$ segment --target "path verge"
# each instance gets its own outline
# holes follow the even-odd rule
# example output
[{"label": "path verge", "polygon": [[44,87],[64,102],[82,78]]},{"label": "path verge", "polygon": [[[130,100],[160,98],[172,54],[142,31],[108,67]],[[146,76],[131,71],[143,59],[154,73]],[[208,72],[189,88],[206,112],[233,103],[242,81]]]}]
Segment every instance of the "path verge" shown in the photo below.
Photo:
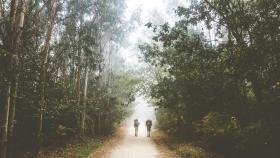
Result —
[{"label": "path verge", "polygon": [[109,151],[111,151],[111,149],[115,147],[123,138],[124,137],[124,133],[125,125],[121,125],[114,133],[113,135],[106,139],[101,147],[96,150],[93,149],[91,153],[87,158],[105,158],[109,156]]},{"label": "path verge", "polygon": [[84,138],[83,140],[79,139],[71,141],[68,143],[62,146],[58,147],[54,147],[43,149],[40,153],[39,158],[85,158],[93,151],[91,150],[95,150],[101,146],[107,138],[108,137],[104,137],[102,138]]},{"label": "path verge", "polygon": [[181,139],[169,136],[162,131],[158,130],[157,130],[153,132],[153,137],[152,137],[154,141],[158,146],[158,147],[164,156],[164,158],[222,158],[222,157],[208,151],[196,144],[192,142],[186,142]]}]

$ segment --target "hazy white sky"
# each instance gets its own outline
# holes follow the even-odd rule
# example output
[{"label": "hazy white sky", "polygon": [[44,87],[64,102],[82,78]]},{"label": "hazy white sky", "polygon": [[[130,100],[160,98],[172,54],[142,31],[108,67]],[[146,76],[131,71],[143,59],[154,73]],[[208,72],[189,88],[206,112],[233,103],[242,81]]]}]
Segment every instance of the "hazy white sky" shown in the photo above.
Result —
[{"label": "hazy white sky", "polygon": [[135,27],[135,29],[128,35],[127,39],[127,43],[128,43],[125,47],[121,48],[120,52],[123,57],[125,60],[125,65],[128,67],[133,67],[141,65],[142,63],[138,61],[139,55],[140,52],[137,49],[139,43],[142,43],[151,39],[152,34],[150,30],[144,26],[146,23],[151,22],[157,24],[165,23],[166,22],[174,22],[175,17],[174,10],[178,5],[186,5],[186,0],[126,0],[126,3],[127,7],[125,15],[125,19],[129,20],[135,11],[140,8],[141,11],[140,22],[139,26]]}]

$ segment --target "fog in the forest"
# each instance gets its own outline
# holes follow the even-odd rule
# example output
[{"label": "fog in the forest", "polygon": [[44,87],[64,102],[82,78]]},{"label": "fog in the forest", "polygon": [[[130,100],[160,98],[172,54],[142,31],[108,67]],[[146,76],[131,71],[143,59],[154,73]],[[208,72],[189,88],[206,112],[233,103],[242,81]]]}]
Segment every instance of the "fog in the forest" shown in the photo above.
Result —
[{"label": "fog in the forest", "polygon": [[124,15],[124,19],[131,25],[134,25],[133,29],[129,32],[124,42],[123,48],[121,46],[120,52],[121,56],[125,59],[125,66],[129,69],[141,68],[145,64],[139,60],[140,54],[138,49],[138,45],[144,42],[151,40],[152,35],[152,31],[145,26],[148,22],[159,25],[169,22],[172,25],[178,17],[175,14],[175,9],[179,6],[184,6],[188,5],[187,0],[126,0],[126,10]]}]

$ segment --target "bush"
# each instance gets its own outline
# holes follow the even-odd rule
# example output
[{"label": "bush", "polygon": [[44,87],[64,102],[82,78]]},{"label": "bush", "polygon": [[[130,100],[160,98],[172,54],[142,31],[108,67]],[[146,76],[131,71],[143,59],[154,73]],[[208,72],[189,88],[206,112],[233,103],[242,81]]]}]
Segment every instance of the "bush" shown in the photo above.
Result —
[{"label": "bush", "polygon": [[256,121],[243,128],[240,132],[238,140],[238,144],[236,146],[236,151],[237,149],[239,155],[244,155],[248,157],[262,158],[265,157],[273,157],[271,154],[270,133],[269,128],[264,121]]},{"label": "bush", "polygon": [[196,126],[196,131],[201,137],[200,139],[204,142],[213,150],[221,153],[225,153],[234,152],[235,145],[238,135],[240,128],[238,127],[238,123],[237,119],[233,116],[229,114],[220,113],[216,112],[211,112],[204,116],[201,120]]},{"label": "bush", "polygon": [[175,147],[176,153],[180,155],[181,157],[182,158],[216,158],[219,157],[215,155],[210,153],[199,147],[196,147],[189,144],[180,144]]}]

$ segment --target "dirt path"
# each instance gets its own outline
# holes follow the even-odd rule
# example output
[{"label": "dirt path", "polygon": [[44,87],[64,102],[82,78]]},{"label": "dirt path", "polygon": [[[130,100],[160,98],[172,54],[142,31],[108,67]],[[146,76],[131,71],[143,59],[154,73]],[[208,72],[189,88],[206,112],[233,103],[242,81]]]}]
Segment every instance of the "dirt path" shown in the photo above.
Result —
[{"label": "dirt path", "polygon": [[[134,113],[129,119],[128,118],[124,124],[120,129],[114,139],[110,140],[106,145],[89,158],[174,158],[177,157],[163,145],[155,144],[151,138],[147,137],[146,138],[145,121],[148,119],[152,119],[155,123],[154,108],[149,105],[143,98],[140,97],[135,100],[135,108]],[[135,138],[134,133],[133,120],[137,118],[140,122],[139,131],[139,136]]]}]

